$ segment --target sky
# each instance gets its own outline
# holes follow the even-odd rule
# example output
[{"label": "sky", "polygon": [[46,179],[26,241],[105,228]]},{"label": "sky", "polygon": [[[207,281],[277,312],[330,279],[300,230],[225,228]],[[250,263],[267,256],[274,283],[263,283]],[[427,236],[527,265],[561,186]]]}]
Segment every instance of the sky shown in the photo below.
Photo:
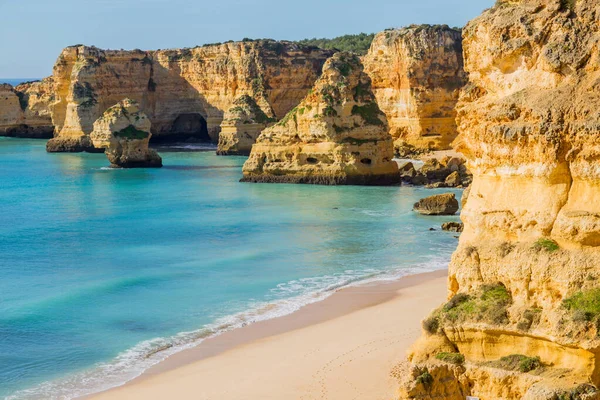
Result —
[{"label": "sky", "polygon": [[447,24],[451,26],[461,26],[494,4],[495,0],[305,0],[291,2],[282,0],[65,0],[0,0],[0,78],[40,78],[51,75],[53,64],[63,48],[75,44],[94,45],[101,48],[120,49],[140,48],[145,50],[190,47],[203,44],[248,38],[270,38],[280,40],[297,40],[316,37],[330,37],[363,32],[370,33],[413,24]]}]

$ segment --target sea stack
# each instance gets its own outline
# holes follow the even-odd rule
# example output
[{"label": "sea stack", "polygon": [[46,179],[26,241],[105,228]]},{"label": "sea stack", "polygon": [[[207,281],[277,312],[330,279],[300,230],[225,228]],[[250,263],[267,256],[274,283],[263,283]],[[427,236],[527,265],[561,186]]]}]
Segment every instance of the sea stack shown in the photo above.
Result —
[{"label": "sea stack", "polygon": [[322,74],[311,91],[298,106],[291,111],[276,125],[266,129],[259,137],[243,169],[243,181],[256,182],[325,184],[386,185],[397,184],[400,180],[397,164],[393,160],[392,138],[388,133],[385,116],[378,107],[371,89],[371,80],[363,70],[363,66],[358,56],[346,53],[337,53],[325,63]]},{"label": "sea stack", "polygon": [[266,127],[272,124],[276,121],[273,111],[269,109],[269,116],[264,112],[256,102],[254,98],[248,95],[243,95],[233,103],[233,107],[225,113],[220,132],[217,153],[219,155],[249,155],[253,145],[260,134]]},{"label": "sea stack", "polygon": [[486,399],[598,399],[600,380],[600,213],[600,99],[599,95],[600,61],[597,45],[600,1],[525,0],[521,1],[501,1],[464,27],[465,68],[469,74],[469,82],[462,93],[459,105],[457,149],[465,155],[474,180],[461,215],[465,228],[449,268],[449,301],[424,320],[424,336],[415,345],[409,357],[413,364],[402,389],[401,399],[464,399],[466,395]]},{"label": "sea stack", "polygon": [[446,150],[457,136],[456,117],[456,107],[460,89],[466,82],[463,61],[461,31],[444,25],[415,25],[399,29],[388,29],[376,35],[368,53],[363,60],[365,71],[371,78],[373,91],[380,109],[386,114],[396,153],[403,156],[431,150]]},{"label": "sea stack", "polygon": [[148,147],[151,135],[150,131],[151,127],[150,121],[146,115],[140,111],[138,103],[129,99],[125,99],[107,110],[94,124],[94,128],[90,136],[94,148],[104,149],[112,167],[127,168],[149,168],[162,167],[162,160],[156,151]]}]

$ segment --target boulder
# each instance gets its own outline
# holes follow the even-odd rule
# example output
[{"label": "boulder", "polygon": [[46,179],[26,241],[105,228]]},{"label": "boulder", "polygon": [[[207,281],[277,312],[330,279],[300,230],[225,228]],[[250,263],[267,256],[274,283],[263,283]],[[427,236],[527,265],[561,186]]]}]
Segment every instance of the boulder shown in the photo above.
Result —
[{"label": "boulder", "polygon": [[463,223],[457,222],[448,222],[443,224],[442,225],[442,230],[446,231],[455,232],[462,232],[464,227]]},{"label": "boulder", "polygon": [[111,107],[94,123],[94,129],[89,136],[95,149],[104,149],[112,167],[133,168],[162,167],[162,159],[155,150],[149,148],[150,133],[151,123],[147,116],[140,111],[138,103],[130,99],[126,99]]},{"label": "boulder", "polygon": [[423,215],[453,215],[459,210],[459,204],[454,193],[448,193],[446,194],[441,194],[432,196],[425,198],[414,204],[414,210]]}]

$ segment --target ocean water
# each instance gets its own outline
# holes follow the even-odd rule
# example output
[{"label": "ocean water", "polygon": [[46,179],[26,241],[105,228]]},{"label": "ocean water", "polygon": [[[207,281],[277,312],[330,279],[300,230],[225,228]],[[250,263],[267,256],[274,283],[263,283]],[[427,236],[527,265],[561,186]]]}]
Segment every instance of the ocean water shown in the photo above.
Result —
[{"label": "ocean water", "polygon": [[0,399],[68,399],[122,384],[165,357],[219,332],[256,321],[290,313],[302,305],[322,299],[338,288],[367,280],[390,279],[407,274],[445,268],[458,241],[452,233],[439,231],[439,224],[459,217],[424,217],[411,212],[412,204],[421,197],[444,191],[407,187],[333,187],[239,183],[244,157],[217,157],[213,151],[195,152],[193,146],[182,146],[175,151],[161,151],[165,168],[150,170],[128,170],[108,169],[104,154],[46,154],[43,141],[0,138],[0,205]]},{"label": "ocean water", "polygon": [[24,82],[28,82],[40,80],[39,78],[31,78],[11,79],[6,79],[0,78],[0,84],[3,83],[7,83],[13,86],[14,87]]}]

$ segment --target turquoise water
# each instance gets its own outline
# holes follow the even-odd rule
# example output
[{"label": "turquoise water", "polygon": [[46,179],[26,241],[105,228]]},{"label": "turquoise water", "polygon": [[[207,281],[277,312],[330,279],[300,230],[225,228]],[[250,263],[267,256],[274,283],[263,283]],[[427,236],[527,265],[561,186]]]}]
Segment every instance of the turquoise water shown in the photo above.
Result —
[{"label": "turquoise water", "polygon": [[294,311],[303,304],[321,299],[336,288],[368,279],[390,279],[404,274],[444,268],[456,244],[455,234],[428,229],[459,217],[422,217],[410,211],[413,203],[422,197],[441,191],[407,187],[333,187],[239,183],[243,157],[218,157],[212,152],[162,152],[165,168],[150,170],[110,170],[103,154],[46,154],[43,141],[0,138],[0,205],[0,277],[0,398],[70,398],[121,384],[168,355],[219,331]]}]

